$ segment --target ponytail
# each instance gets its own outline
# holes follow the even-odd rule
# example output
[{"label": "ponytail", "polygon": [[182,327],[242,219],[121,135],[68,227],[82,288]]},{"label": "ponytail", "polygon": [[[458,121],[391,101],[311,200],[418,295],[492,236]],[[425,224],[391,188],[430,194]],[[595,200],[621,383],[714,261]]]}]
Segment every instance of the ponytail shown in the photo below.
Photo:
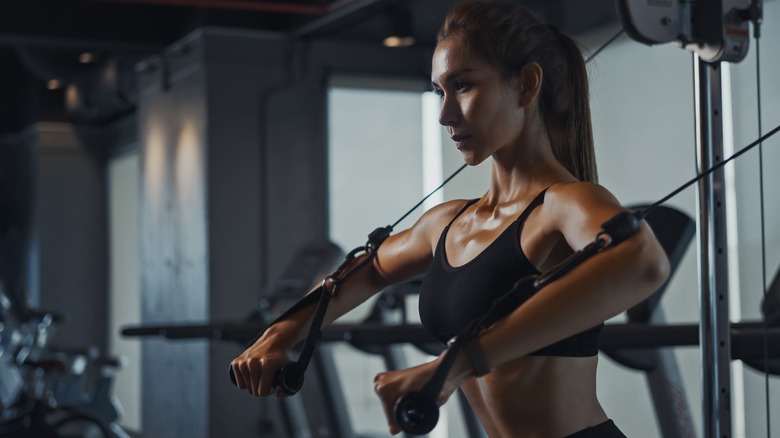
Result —
[{"label": "ponytail", "polygon": [[579,45],[570,37],[562,33],[558,33],[565,72],[562,76],[563,81],[561,91],[548,90],[555,95],[551,100],[560,100],[563,105],[553,105],[553,108],[561,108],[556,114],[544,115],[548,133],[556,157],[579,181],[598,182],[598,179],[589,100],[589,85],[586,68]]}]

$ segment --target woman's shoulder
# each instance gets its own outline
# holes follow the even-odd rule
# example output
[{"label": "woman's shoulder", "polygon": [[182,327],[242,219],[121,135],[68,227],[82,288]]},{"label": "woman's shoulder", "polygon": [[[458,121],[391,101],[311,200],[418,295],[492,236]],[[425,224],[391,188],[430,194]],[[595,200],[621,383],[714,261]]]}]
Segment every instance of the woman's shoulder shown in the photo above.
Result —
[{"label": "woman's shoulder", "polygon": [[598,205],[617,207],[620,205],[616,197],[605,187],[593,182],[570,181],[553,184],[549,187],[545,196],[545,203],[554,206],[559,206],[566,205],[570,206],[579,205],[586,207]]},{"label": "woman's shoulder", "polygon": [[596,183],[588,182],[565,182],[551,186],[545,196],[544,209],[544,218],[550,227],[562,231],[594,224],[600,224],[624,209],[615,196],[606,188]]}]

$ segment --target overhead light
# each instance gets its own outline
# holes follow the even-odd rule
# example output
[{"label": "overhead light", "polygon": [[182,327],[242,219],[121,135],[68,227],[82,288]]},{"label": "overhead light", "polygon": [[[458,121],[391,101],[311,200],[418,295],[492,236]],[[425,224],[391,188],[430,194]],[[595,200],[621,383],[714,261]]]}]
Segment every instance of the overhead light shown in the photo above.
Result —
[{"label": "overhead light", "polygon": [[47,83],[47,88],[50,90],[55,90],[60,89],[62,85],[60,80],[58,79],[50,79]]},{"label": "overhead light", "polygon": [[409,47],[416,43],[413,35],[412,16],[411,11],[406,7],[400,7],[387,12],[387,16],[389,21],[389,35],[383,41],[384,46],[389,47],[398,48]]},{"label": "overhead light", "polygon": [[75,112],[78,107],[80,100],[80,94],[79,90],[75,84],[70,84],[65,91],[65,105],[67,110],[71,112]]},{"label": "overhead light", "polygon": [[410,36],[400,37],[402,36],[389,36],[383,40],[383,44],[387,47],[400,48],[412,46],[415,42],[414,37]]},{"label": "overhead light", "polygon": [[80,54],[79,58],[79,62],[83,64],[87,64],[95,62],[96,58],[95,54],[90,52],[84,52]]}]

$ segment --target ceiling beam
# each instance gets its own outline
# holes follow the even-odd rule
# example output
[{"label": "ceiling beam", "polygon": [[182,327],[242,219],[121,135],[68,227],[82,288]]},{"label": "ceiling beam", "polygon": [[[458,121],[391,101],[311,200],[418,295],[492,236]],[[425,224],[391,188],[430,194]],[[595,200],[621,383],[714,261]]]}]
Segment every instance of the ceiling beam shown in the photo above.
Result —
[{"label": "ceiling beam", "polygon": [[292,36],[296,38],[300,38],[312,36],[317,33],[333,27],[340,26],[372,10],[388,6],[405,0],[341,0],[333,3],[329,9],[329,13],[319,18],[301,26],[291,32]]},{"label": "ceiling beam", "polygon": [[98,51],[132,53],[154,53],[162,51],[166,45],[146,42],[135,42],[123,40],[118,40],[104,39],[97,37],[66,37],[54,35],[32,35],[10,34],[0,34],[0,46],[17,47],[42,48],[69,51]]},{"label": "ceiling beam", "polygon": [[306,15],[324,15],[328,13],[330,7],[322,6],[317,6],[297,3],[238,0],[90,0],[95,2],[132,4],[145,5],[172,6],[207,9],[219,9],[261,12],[284,13]]}]

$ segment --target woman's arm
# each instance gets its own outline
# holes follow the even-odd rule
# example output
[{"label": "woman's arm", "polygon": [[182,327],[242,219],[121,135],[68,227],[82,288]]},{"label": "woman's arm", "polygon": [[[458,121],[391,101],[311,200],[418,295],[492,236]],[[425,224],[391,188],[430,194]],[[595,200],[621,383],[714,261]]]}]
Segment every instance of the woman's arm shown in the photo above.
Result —
[{"label": "woman's arm", "polygon": [[[339,285],[336,295],[331,298],[323,323],[327,325],[354,308],[385,287],[423,273],[430,262],[437,238],[448,218],[454,214],[464,201],[451,201],[428,211],[409,229],[387,238],[379,248],[374,260],[356,272],[345,282]],[[238,388],[247,390],[254,395],[266,396],[274,393],[273,378],[277,370],[290,360],[287,351],[306,337],[316,306],[309,306],[270,326],[257,341],[231,362]],[[355,264],[359,263],[367,254],[354,259]]]}]

